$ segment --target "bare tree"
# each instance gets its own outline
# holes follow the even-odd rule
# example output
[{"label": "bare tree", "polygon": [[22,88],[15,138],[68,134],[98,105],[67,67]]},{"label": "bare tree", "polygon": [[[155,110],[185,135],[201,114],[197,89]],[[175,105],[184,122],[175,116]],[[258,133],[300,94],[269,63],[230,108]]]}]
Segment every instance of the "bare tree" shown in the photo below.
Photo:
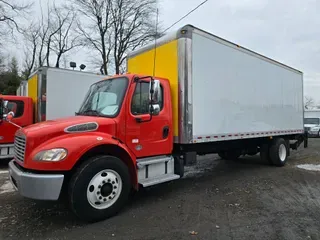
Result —
[{"label": "bare tree", "polygon": [[[46,49],[48,36],[50,34],[49,32],[51,24],[50,14],[51,12],[51,8],[48,2],[46,15],[44,14],[41,3],[39,0],[40,4],[41,10],[41,18],[39,21],[39,26],[40,30],[39,32],[38,51],[37,55],[38,57],[38,67],[42,67],[43,66],[45,61],[50,53],[50,49]],[[48,61],[47,64],[49,66]],[[46,52],[46,54],[43,53]]]},{"label": "bare tree", "polygon": [[[76,47],[80,46],[79,37],[74,29],[76,14],[75,16],[75,12],[63,5],[56,6],[54,2],[53,4],[48,4],[46,9],[44,12],[41,5],[41,16],[38,22],[37,32],[36,37],[34,30],[32,33],[28,33],[28,28],[24,33],[26,40],[28,38],[29,48],[35,47],[33,49],[36,51],[35,56],[36,60],[33,65],[37,65],[38,67],[45,66],[51,66],[50,61],[53,57],[53,55],[56,55],[56,58],[54,66],[59,67],[61,58],[63,55]],[[30,59],[30,51],[27,51]],[[26,61],[30,61],[27,58]],[[33,44],[36,42],[36,45]]]},{"label": "bare tree", "polygon": [[111,8],[112,18],[112,32],[113,37],[112,41],[114,64],[116,74],[119,74],[121,71],[121,67],[124,62],[126,53],[130,50],[133,50],[142,45],[149,42],[154,39],[157,35],[156,30],[157,27],[155,23],[157,2],[156,0],[114,0]]},{"label": "bare tree", "polygon": [[20,30],[19,23],[18,25],[17,18],[22,16],[23,14],[27,12],[27,10],[31,8],[32,4],[22,4],[17,2],[19,1],[11,0],[0,0],[0,23],[4,23],[8,26],[11,31],[13,31],[13,29]]},{"label": "bare tree", "polygon": [[26,81],[30,76],[35,66],[36,60],[37,49],[40,36],[40,26],[36,24],[33,23],[25,30],[23,35],[25,39],[24,62],[23,67],[24,67],[23,76]]},{"label": "bare tree", "polygon": [[55,8],[55,11],[54,11],[56,19],[55,23],[56,25],[56,32],[55,30],[51,36],[50,34],[48,45],[48,49],[50,48],[56,53],[56,58],[55,67],[59,68],[62,55],[73,49],[82,45],[79,36],[74,30],[74,26],[76,18],[76,13],[70,9],[65,11],[61,8]]},{"label": "bare tree", "polygon": [[111,0],[73,0],[73,3],[82,17],[77,23],[79,31],[83,36],[87,44],[97,51],[98,51],[101,57],[101,66],[100,71],[104,74],[108,75],[108,70],[109,58],[111,51],[111,45],[110,47],[111,38],[109,34],[111,30],[112,22],[110,11],[112,2]]},{"label": "bare tree", "polygon": [[305,109],[310,109],[314,106],[314,102],[315,103],[313,98],[308,96],[305,96],[305,100],[304,105],[305,105]]},{"label": "bare tree", "polygon": [[142,45],[149,42],[157,36],[155,30],[156,29],[155,18],[157,0],[72,0],[73,4],[77,6],[77,10],[83,18],[78,20],[78,27],[80,32],[85,39],[87,44],[97,51],[98,51],[101,57],[101,65],[100,69],[101,73],[108,74],[112,63],[115,73],[119,74],[122,70],[126,54],[129,50],[133,50]]}]

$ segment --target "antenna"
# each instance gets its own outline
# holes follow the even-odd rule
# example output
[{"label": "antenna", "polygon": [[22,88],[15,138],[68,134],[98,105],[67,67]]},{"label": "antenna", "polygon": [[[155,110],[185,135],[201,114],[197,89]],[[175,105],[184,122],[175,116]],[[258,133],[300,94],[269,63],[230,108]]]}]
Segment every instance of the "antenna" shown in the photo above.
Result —
[{"label": "antenna", "polygon": [[163,33],[164,33],[178,23],[189,15],[196,10],[201,6],[205,4],[208,0],[205,0],[199,4],[194,8],[178,20],[175,22],[170,26],[163,31]]},{"label": "antenna", "polygon": [[155,76],[156,64],[156,51],[157,37],[158,21],[158,16],[159,16],[158,12],[158,8],[157,7],[156,18],[156,23],[155,34],[154,49],[154,60],[153,73],[153,77]]}]

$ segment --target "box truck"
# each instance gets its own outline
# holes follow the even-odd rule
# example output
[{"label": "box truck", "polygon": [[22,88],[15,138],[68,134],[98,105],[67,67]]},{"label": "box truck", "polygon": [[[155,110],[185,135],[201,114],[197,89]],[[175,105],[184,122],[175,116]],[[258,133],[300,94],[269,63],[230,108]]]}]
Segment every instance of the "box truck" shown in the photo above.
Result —
[{"label": "box truck", "polygon": [[304,126],[306,131],[308,131],[309,136],[320,137],[320,109],[313,109],[309,110],[309,109],[304,111]]},{"label": "box truck", "polygon": [[14,140],[14,135],[19,126],[24,127],[36,122],[69,116],[73,116],[77,110],[90,85],[104,78],[105,76],[92,73],[62,69],[45,67],[41,67],[34,72],[27,81],[22,81],[17,90],[17,96],[0,95],[7,103],[7,108],[8,112],[13,111],[15,115],[11,123],[3,121],[0,122],[0,159],[8,159],[13,158],[14,150],[13,146]]},{"label": "box truck", "polygon": [[206,32],[189,24],[149,45],[128,54],[127,59],[128,74],[112,76],[94,84],[90,88],[76,116],[36,124],[17,131],[15,138],[15,159],[9,163],[10,180],[23,197],[44,200],[57,200],[62,196],[66,196],[73,212],[82,219],[92,222],[101,220],[113,216],[123,207],[131,191],[150,186],[182,178],[184,174],[184,166],[196,163],[197,155],[217,153],[225,160],[235,160],[245,154],[253,155],[259,153],[262,158],[276,166],[284,166],[292,149],[297,149],[302,142],[307,148],[307,137],[304,133],[303,120],[303,74],[297,70]]}]

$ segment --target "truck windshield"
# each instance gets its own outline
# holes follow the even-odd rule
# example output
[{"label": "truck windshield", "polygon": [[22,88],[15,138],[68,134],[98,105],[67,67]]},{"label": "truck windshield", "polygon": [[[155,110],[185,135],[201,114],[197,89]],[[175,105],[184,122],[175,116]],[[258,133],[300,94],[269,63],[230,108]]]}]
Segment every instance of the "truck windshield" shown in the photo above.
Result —
[{"label": "truck windshield", "polygon": [[304,118],[304,124],[310,124],[319,125],[319,118]]},{"label": "truck windshield", "polygon": [[92,85],[89,90],[81,107],[77,115],[89,115],[109,117],[115,117],[119,113],[128,84],[128,80],[124,77],[119,77],[121,78],[117,78],[106,80],[101,81]]}]

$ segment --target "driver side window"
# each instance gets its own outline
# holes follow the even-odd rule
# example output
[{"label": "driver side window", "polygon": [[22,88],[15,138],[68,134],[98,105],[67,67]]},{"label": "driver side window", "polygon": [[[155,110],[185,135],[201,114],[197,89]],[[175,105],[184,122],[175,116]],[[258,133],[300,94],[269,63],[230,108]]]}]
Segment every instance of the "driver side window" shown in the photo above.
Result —
[{"label": "driver side window", "polygon": [[[147,82],[140,82],[138,83],[137,84],[133,96],[131,104],[131,112],[133,115],[137,115],[148,114],[149,112],[149,83]],[[160,109],[164,108],[163,107],[163,97],[164,96],[160,95],[160,99],[159,105],[160,103]],[[162,93],[164,92],[162,91],[161,91]]]},{"label": "driver side window", "polygon": [[7,111],[3,112],[6,114],[7,114],[12,111],[14,114],[14,118],[17,118],[22,116],[24,112],[24,102],[17,100],[11,100],[10,102],[9,100],[7,107]]}]

